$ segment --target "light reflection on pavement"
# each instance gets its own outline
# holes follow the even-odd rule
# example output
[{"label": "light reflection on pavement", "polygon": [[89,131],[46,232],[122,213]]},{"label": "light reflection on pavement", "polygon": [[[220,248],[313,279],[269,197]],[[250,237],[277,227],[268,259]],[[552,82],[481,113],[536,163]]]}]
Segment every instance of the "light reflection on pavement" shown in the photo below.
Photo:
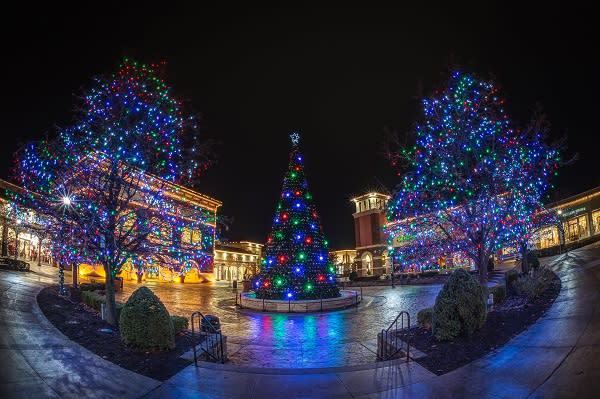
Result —
[{"label": "light reflection on pavement", "polygon": [[[363,287],[363,301],[358,306],[339,311],[307,314],[265,313],[259,311],[239,310],[235,307],[235,297],[242,291],[230,288],[226,282],[216,282],[196,284],[144,282],[163,302],[172,315],[190,316],[195,311],[219,317],[223,333],[228,337],[227,344],[230,364],[258,367],[293,368],[334,367],[370,363],[375,361],[376,341],[377,333],[388,327],[400,311],[409,311],[411,324],[415,324],[417,311],[425,307],[432,306],[442,285],[434,285],[383,287]],[[122,293],[117,293],[117,299],[124,302],[139,285],[134,282],[126,282]]]}]

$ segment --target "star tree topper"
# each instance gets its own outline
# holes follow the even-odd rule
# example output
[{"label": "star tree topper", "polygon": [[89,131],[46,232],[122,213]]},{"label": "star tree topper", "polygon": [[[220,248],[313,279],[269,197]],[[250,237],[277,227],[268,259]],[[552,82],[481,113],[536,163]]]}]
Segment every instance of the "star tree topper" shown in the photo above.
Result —
[{"label": "star tree topper", "polygon": [[299,142],[300,138],[300,134],[297,132],[292,132],[290,135],[291,143],[292,141],[293,146],[297,146]]}]

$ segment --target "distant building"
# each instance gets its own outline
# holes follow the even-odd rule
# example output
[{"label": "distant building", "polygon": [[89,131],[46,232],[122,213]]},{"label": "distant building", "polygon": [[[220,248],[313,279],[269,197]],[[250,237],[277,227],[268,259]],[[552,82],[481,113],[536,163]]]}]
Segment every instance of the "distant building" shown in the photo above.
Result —
[{"label": "distant building", "polygon": [[384,234],[383,227],[386,222],[386,209],[387,203],[390,199],[389,195],[375,192],[371,192],[352,199],[356,207],[356,212],[353,214],[355,225],[356,259],[356,271],[359,276],[375,276],[390,273],[390,268],[389,260],[387,257],[387,240]]},{"label": "distant building", "polygon": [[333,262],[336,269],[336,274],[340,276],[347,275],[353,271],[354,271],[354,265],[357,254],[356,249],[345,249],[343,250],[329,251],[329,254]]},{"label": "distant building", "polygon": [[239,241],[241,242],[221,243],[217,242],[215,246],[214,269],[214,276],[215,280],[240,281],[257,274],[260,260],[262,253],[263,244],[246,241]]}]

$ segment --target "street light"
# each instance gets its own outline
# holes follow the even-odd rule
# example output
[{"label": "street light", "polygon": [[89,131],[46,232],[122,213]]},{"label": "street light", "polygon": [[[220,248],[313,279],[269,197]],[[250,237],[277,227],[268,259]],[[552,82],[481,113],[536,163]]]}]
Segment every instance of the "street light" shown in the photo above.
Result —
[{"label": "street light", "polygon": [[392,246],[388,246],[388,254],[390,258],[391,270],[391,287],[394,288],[395,288],[394,281],[394,256],[390,253],[393,251],[393,247]]},{"label": "street light", "polygon": [[[68,292],[67,291],[64,284],[64,259],[60,259],[59,264],[59,295],[66,296]],[[62,203],[65,208],[70,207],[72,202],[71,198],[67,194],[60,199]],[[66,208],[62,213],[61,226],[61,230],[65,225],[65,216]],[[64,241],[60,243],[64,245]],[[62,248],[63,253],[65,248]]]},{"label": "street light", "polygon": [[564,246],[566,248],[565,238],[565,234],[562,215],[563,215],[563,212],[561,208],[557,211],[559,222],[558,226],[559,238],[560,252],[562,255],[563,249]]}]

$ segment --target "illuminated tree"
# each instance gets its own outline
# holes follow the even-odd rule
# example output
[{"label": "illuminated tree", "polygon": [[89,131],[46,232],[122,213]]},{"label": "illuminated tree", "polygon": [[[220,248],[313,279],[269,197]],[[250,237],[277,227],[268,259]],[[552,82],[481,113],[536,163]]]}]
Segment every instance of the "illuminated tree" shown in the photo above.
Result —
[{"label": "illuminated tree", "polygon": [[[181,269],[190,259],[200,263],[211,259],[214,233],[214,216],[187,201],[174,198],[180,188],[176,183],[191,183],[196,176],[209,165],[207,142],[200,143],[194,118],[185,114],[182,104],[173,97],[171,88],[161,79],[160,65],[144,65],[125,59],[114,75],[97,77],[93,86],[85,91],[73,125],[58,132],[56,139],[27,144],[16,153],[16,177],[29,194],[19,199],[36,210],[53,218],[53,250],[56,257],[64,262],[103,264],[106,274],[107,316],[110,324],[116,324],[114,278],[128,261],[136,265],[139,272],[143,263],[160,262]],[[200,230],[202,239],[197,243],[182,241],[183,229]]]},{"label": "illuminated tree", "polygon": [[503,107],[503,102],[494,84],[460,72],[454,72],[444,89],[423,100],[424,117],[414,130],[414,141],[409,139],[389,153],[393,165],[399,167],[400,182],[393,199],[389,204],[387,234],[403,243],[395,247],[391,255],[404,265],[427,266],[441,258],[460,251],[474,262],[479,271],[481,285],[487,293],[487,277],[486,266],[490,255],[503,246],[523,241],[544,212],[543,197],[560,162],[558,144],[546,144],[547,125],[539,114],[526,130],[514,129]]},{"label": "illuminated tree", "polygon": [[291,133],[292,147],[288,169],[285,175],[280,200],[277,205],[272,229],[264,249],[265,256],[261,261],[261,270],[254,282],[255,291],[258,298],[295,300],[339,297],[339,291],[336,285],[334,264],[330,262],[327,249],[328,243],[324,236],[312,195],[309,190],[304,171],[303,157],[299,149],[299,133]]}]

